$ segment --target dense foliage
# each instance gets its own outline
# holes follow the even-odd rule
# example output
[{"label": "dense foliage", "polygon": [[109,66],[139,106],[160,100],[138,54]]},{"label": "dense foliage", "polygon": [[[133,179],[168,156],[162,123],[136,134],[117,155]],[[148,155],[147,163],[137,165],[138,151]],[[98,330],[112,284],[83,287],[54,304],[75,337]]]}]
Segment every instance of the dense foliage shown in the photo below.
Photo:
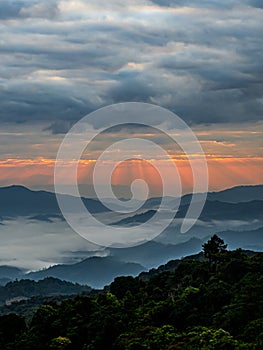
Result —
[{"label": "dense foliage", "polygon": [[156,274],[147,280],[140,277],[119,277],[107,288],[96,296],[79,296],[59,302],[49,302],[37,309],[30,321],[26,323],[22,315],[10,314],[0,317],[0,350],[44,350],[48,349],[79,350],[176,350],[216,349],[214,350],[251,349],[263,349],[263,253],[256,253],[251,256],[242,250],[230,251],[223,249],[203,261],[184,259],[173,269]]},{"label": "dense foliage", "polygon": [[67,281],[63,281],[59,279],[51,277],[49,277],[39,281],[35,281],[27,279],[17,280],[12,282],[8,282],[5,286],[0,286],[0,305],[4,303],[9,299],[15,298],[21,296],[26,297],[41,296],[73,294],[79,294],[82,292],[91,290],[91,288],[87,286],[83,286],[76,283],[72,283]]}]

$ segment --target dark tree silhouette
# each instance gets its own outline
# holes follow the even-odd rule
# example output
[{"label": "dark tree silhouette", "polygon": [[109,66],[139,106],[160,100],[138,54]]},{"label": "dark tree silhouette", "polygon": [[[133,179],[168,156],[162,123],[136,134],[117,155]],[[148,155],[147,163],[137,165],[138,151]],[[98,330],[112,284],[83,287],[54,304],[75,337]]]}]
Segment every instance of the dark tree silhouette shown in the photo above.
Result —
[{"label": "dark tree silhouette", "polygon": [[224,240],[219,237],[215,234],[211,237],[211,239],[206,242],[202,247],[203,247],[204,255],[209,261],[209,266],[211,270],[214,266],[215,270],[218,261],[218,255],[226,251],[227,245],[228,244],[225,244]]}]

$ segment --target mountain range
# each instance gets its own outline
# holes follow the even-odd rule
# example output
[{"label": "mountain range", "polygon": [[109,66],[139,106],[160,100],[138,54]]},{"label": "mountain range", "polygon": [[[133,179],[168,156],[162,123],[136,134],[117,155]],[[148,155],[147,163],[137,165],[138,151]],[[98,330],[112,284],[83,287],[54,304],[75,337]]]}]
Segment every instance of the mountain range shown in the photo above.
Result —
[{"label": "mountain range", "polygon": [[[53,217],[62,215],[58,206],[55,193],[44,191],[34,191],[20,185],[13,185],[6,187],[0,187],[0,218],[6,217],[23,216],[35,216],[35,218],[41,220],[45,219],[45,215]],[[231,204],[243,203],[243,207],[247,207],[244,203],[253,201],[255,210],[258,204],[261,207],[263,199],[263,185],[257,185],[255,186],[239,186],[229,189],[217,192],[209,192],[207,195],[208,203],[216,201],[217,208],[222,203],[226,203],[230,204],[225,212],[229,210],[228,208],[234,208]],[[109,212],[109,209],[97,199],[85,198],[82,197],[84,204],[91,213],[100,213]],[[147,209],[156,209],[161,202],[161,198],[157,197],[148,199],[142,206],[143,211],[147,211]],[[187,206],[190,202],[192,196],[191,194],[187,194],[181,197],[181,207]],[[170,197],[169,201],[172,209],[178,202],[178,199]],[[59,195],[72,200],[72,207],[74,207],[74,197],[66,195]],[[198,201],[198,194],[195,195]],[[207,204],[207,208],[212,206]],[[223,210],[222,206],[218,209]]]},{"label": "mountain range", "polygon": [[[61,216],[61,214],[57,201],[55,193],[44,191],[33,191],[23,186],[16,185],[5,187],[0,187],[0,217],[30,216],[34,215],[41,220],[46,217],[57,215]],[[94,199],[82,198],[84,204],[91,213],[106,212],[110,210],[99,201]],[[71,201],[71,206],[73,209],[76,198],[72,196],[64,195],[59,195]]]},{"label": "mountain range", "polygon": [[[233,203],[227,202],[223,202],[216,200],[207,200],[205,204],[202,212],[199,219],[204,221],[219,220],[263,220],[263,200],[255,200],[247,202]],[[118,221],[113,223],[113,225],[124,226],[132,226],[147,222],[157,211],[152,209],[142,213],[127,217]],[[189,205],[188,204],[180,206],[175,218],[184,218],[187,212]]]},{"label": "mountain range", "polygon": [[[88,285],[94,288],[101,288],[105,285],[113,281],[115,277],[123,275],[130,275],[134,276],[155,266],[165,264],[168,260],[178,259],[198,252],[202,249],[202,245],[210,236],[203,239],[191,238],[186,242],[174,245],[170,244],[164,244],[154,241],[147,242],[139,246],[127,248],[106,248],[105,251],[110,255],[103,257],[91,257],[74,264],[61,264],[37,271],[28,273],[21,269],[8,266],[0,266],[0,283],[4,285],[8,282],[15,279],[31,279],[37,281],[47,277],[52,277],[61,279],[67,281]],[[228,245],[228,249],[234,249],[238,247],[249,250],[263,251],[263,227],[255,230],[241,231],[225,231],[217,233]]]},{"label": "mountain range", "polygon": [[[263,185],[257,186],[240,186],[218,192],[210,192],[198,222],[199,227],[195,228],[184,236],[177,232],[176,226],[171,225],[158,239],[146,242],[138,246],[126,248],[106,248],[100,251],[100,256],[91,256],[91,251],[87,252],[86,258],[79,258],[76,251],[76,263],[61,263],[39,271],[27,272],[18,266],[0,266],[0,284],[4,285],[10,280],[28,278],[36,281],[46,277],[52,277],[88,285],[94,288],[101,288],[112,281],[116,276],[125,275],[135,275],[141,272],[165,263],[169,260],[176,259],[199,252],[203,244],[212,234],[217,233],[228,245],[230,249],[239,248],[257,250],[263,250]],[[14,220],[18,217],[24,217],[39,223],[44,222],[55,226],[56,220],[64,220],[58,207],[55,194],[47,191],[33,191],[22,186],[0,187],[0,220],[3,225],[8,225],[8,220]],[[132,226],[147,222],[157,211],[161,199],[157,197],[148,199],[139,211],[132,214],[122,216],[118,220],[113,216],[111,224],[121,226]],[[95,214],[110,215],[109,209],[96,199],[83,198],[84,203],[90,212]],[[182,197],[180,206],[175,219],[183,219],[187,211],[191,198],[190,194]],[[170,210],[172,211],[178,199],[169,197]],[[70,197],[74,204],[74,197]],[[176,238],[168,240],[170,236]],[[83,257],[83,250],[80,255]]]},{"label": "mountain range", "polygon": [[145,269],[143,266],[137,263],[119,261],[110,256],[108,257],[91,257],[74,264],[63,264],[57,265],[35,272],[28,273],[23,277],[35,280],[40,280],[46,277],[53,277],[72,282],[83,284],[87,284],[95,288],[103,288],[103,286],[112,282],[114,278],[121,275],[124,276],[130,275],[134,276]]}]

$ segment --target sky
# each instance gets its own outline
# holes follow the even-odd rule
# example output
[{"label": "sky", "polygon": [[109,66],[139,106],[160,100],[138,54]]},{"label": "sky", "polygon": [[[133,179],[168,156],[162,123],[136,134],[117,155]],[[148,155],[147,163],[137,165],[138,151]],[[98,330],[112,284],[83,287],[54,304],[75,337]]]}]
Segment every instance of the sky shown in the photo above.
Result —
[{"label": "sky", "polygon": [[[217,190],[242,184],[263,184],[263,32],[263,4],[261,0],[204,0],[199,2],[191,0],[115,0],[111,1],[93,0],[2,0],[0,4],[0,126],[0,185],[21,184],[34,188],[49,188],[53,183],[54,164],[59,146],[65,134],[75,122],[87,114],[101,107],[120,102],[145,102],[165,107],[180,116],[195,132],[206,154],[209,172],[209,190]],[[191,170],[180,152],[175,150],[175,162],[180,172],[185,191],[191,191]],[[151,182],[153,187],[160,188],[150,164],[141,167],[141,162],[133,162],[134,173]],[[131,164],[126,163],[115,174],[113,184],[126,186],[131,180]],[[95,155],[90,153],[80,164],[80,183],[88,182]],[[156,157],[152,164],[162,161]]]}]

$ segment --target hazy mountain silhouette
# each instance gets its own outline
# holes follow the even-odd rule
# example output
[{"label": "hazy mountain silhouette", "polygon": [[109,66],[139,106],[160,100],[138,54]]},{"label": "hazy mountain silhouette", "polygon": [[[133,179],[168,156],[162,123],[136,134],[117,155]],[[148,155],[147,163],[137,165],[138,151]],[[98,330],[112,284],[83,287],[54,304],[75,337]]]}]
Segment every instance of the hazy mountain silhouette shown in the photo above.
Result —
[{"label": "hazy mountain silhouette", "polygon": [[112,225],[116,225],[120,226],[124,225],[133,226],[141,224],[146,222],[151,219],[156,212],[156,210],[149,210],[143,213],[137,214],[136,214],[132,216],[122,219],[116,222],[112,223]]},{"label": "hazy mountain silhouette", "polygon": [[234,203],[243,202],[247,202],[255,200],[263,200],[263,185],[255,185],[251,186],[237,186],[232,188],[217,192],[210,192],[208,195],[208,199],[211,200],[216,200],[226,202]]},{"label": "hazy mountain silhouette", "polygon": [[[106,251],[111,255],[106,257],[91,257],[77,263],[56,265],[46,269],[28,273],[18,268],[6,266],[0,266],[0,281],[4,284],[10,280],[27,278],[25,279],[39,280],[48,277],[60,278],[59,279],[88,285],[94,288],[101,288],[105,285],[110,283],[115,277],[123,275],[135,275],[150,268],[165,264],[170,260],[180,259],[201,251],[203,246],[201,245],[211,237],[200,239],[193,237],[186,242],[174,245],[172,244],[164,244],[154,241],[150,241],[138,246],[126,248],[107,248]],[[240,231],[230,230],[216,233],[228,244],[228,249],[234,249],[238,248],[263,251],[263,227],[254,230]]]},{"label": "hazy mountain silhouette", "polygon": [[263,251],[263,227],[254,230],[238,231],[231,230],[220,232],[217,234],[228,243],[229,248],[232,249],[239,247],[243,249],[262,251]]},{"label": "hazy mountain silhouette", "polygon": [[[250,202],[233,203],[207,200],[205,204],[202,212],[199,219],[204,221],[219,220],[223,221],[228,220],[250,220],[263,219],[263,201],[258,200],[248,201]],[[134,226],[143,223],[147,222],[156,212],[156,210],[149,210],[143,213],[132,215],[116,222],[112,223],[112,225],[129,226]],[[178,210],[175,216],[177,218],[184,218],[190,205],[181,205]],[[164,219],[165,217],[165,211],[164,213]]]},{"label": "hazy mountain silhouette", "polygon": [[[0,187],[0,220],[4,217],[26,216],[30,216],[37,220],[46,221],[52,220],[52,216],[57,215],[61,215],[54,192],[40,191],[33,191],[23,186],[15,185],[6,187]],[[231,215],[236,218],[240,212],[239,219],[244,214],[247,216],[251,215],[253,209],[257,215],[262,210],[263,198],[263,185],[255,186],[240,186],[218,192],[212,192],[208,193],[208,200],[205,206],[204,216],[212,215],[217,218],[224,215]],[[82,198],[85,205],[91,213],[96,213],[109,212],[108,208],[102,204],[99,200],[87,198]],[[141,208],[153,210],[158,209],[161,199],[157,197],[148,199]],[[181,203],[179,217],[182,217],[185,213],[192,196],[190,193],[181,198]],[[171,198],[168,199],[172,209],[179,200]],[[74,205],[75,198],[71,196],[61,195],[72,201],[72,209]],[[144,222],[143,217],[136,216],[135,220],[139,223]],[[154,214],[151,210],[148,214],[146,210],[144,214],[145,218]],[[233,205],[240,203],[239,210]],[[249,204],[243,204],[246,202],[252,202]],[[136,213],[136,215],[141,215],[141,213]],[[129,220],[123,222],[126,224]],[[133,222],[128,223],[133,225]]]},{"label": "hazy mountain silhouette", "polygon": [[16,267],[3,265],[4,266],[0,266],[0,285],[3,285],[12,280],[18,278],[22,277],[25,272],[25,270],[21,269]]},{"label": "hazy mountain silhouette", "polygon": [[[203,235],[191,234],[186,242],[178,244],[165,244],[161,242],[151,241],[135,247],[125,248],[105,248],[105,252],[110,255],[106,257],[90,257],[80,262],[68,265],[64,264],[54,266],[47,269],[24,275],[24,271],[14,267],[0,266],[0,283],[5,283],[9,280],[25,277],[37,280],[49,276],[90,285],[94,287],[100,287],[111,282],[114,277],[121,275],[134,275],[148,268],[162,264],[171,259],[176,259],[200,251],[202,244],[206,239]],[[255,227],[263,226],[263,185],[257,186],[241,186],[219,192],[208,193],[208,199],[200,216],[200,220],[206,225],[211,221],[226,222],[230,220],[238,221],[253,222],[254,228],[246,231],[241,231],[237,228],[221,232],[210,232],[217,233],[229,244],[229,248],[233,249],[239,247],[244,249],[263,250],[263,227],[255,229]],[[22,186],[0,187],[0,220],[8,217],[25,216],[30,220],[49,222],[52,226],[53,221],[63,219],[58,206],[55,194],[50,192],[42,191],[32,191]],[[127,216],[112,224],[133,226],[146,222],[155,214],[160,198],[151,198],[145,204],[150,208],[143,212],[137,212],[133,215]],[[90,212],[107,214],[109,210],[96,199],[83,199]],[[187,211],[191,195],[182,196],[182,202],[176,217],[180,219],[184,218]],[[178,199],[168,198],[172,209]],[[70,197],[73,202],[76,198]]]},{"label": "hazy mountain silhouette", "polygon": [[[248,201],[250,202],[232,203],[224,202],[207,200],[205,204],[202,212],[199,218],[201,220],[207,221],[214,220],[248,220],[263,219],[263,201],[258,200]],[[181,218],[185,217],[188,208],[187,204],[186,206],[180,207],[177,217]]]},{"label": "hazy mountain silhouette", "polygon": [[[57,203],[56,195],[54,193],[45,191],[33,191],[23,186],[12,185],[14,186],[2,187],[0,189],[0,214],[3,218],[3,216],[13,217],[18,216],[29,216],[43,214],[53,215],[56,214],[60,215],[61,213],[59,207]],[[104,206],[100,201],[93,199],[82,198],[85,205],[91,213],[106,212],[110,210]],[[76,198],[71,196],[60,195],[71,201],[73,209]],[[40,216],[40,221],[44,218]]]},{"label": "hazy mountain silhouette", "polygon": [[[238,186],[224,190],[216,192],[207,192],[207,200],[212,201],[218,201],[230,203],[234,203],[247,202],[255,200],[263,200],[263,185],[256,185],[252,186]],[[186,205],[190,203],[193,194],[187,194],[181,197],[181,205]],[[201,195],[197,193],[195,196],[195,200],[198,200],[198,197],[201,197]],[[170,202],[172,206],[174,200]],[[175,204],[177,203],[178,199],[176,199]]]},{"label": "hazy mountain silhouette", "polygon": [[186,242],[174,245],[172,244],[163,244],[159,242],[154,241],[150,241],[140,245],[132,247],[119,249],[120,248],[109,248],[110,254],[115,257],[123,261],[130,262],[136,262],[148,267],[156,266],[164,263],[171,259],[182,258],[180,257],[185,256],[201,250],[203,241],[199,239],[195,238],[191,238]]},{"label": "hazy mountain silhouette", "polygon": [[142,265],[134,263],[128,263],[114,259],[113,257],[90,257],[78,263],[68,265],[62,264],[53,266],[47,269],[29,273],[24,276],[26,278],[37,280],[47,277],[53,277],[68,281],[75,282],[88,285],[95,288],[100,288],[109,283],[117,276],[126,275],[136,275],[145,269]]}]

